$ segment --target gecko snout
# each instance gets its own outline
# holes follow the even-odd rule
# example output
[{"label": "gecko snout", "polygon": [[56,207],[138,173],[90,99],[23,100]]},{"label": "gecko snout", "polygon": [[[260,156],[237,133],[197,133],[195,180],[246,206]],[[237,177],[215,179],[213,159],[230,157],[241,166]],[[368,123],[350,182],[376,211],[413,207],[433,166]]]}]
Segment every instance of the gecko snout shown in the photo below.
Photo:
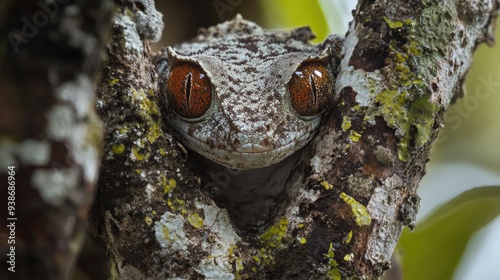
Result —
[{"label": "gecko snout", "polygon": [[237,133],[232,133],[230,141],[233,147],[237,152],[246,153],[258,153],[267,152],[272,150],[272,140],[270,136],[266,133],[250,135],[239,132]]}]

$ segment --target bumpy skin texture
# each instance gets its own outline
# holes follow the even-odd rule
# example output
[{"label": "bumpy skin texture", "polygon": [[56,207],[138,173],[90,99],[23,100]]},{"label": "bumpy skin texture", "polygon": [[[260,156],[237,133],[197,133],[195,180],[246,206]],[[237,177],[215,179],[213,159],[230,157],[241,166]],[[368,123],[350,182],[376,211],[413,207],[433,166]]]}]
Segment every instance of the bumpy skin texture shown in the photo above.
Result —
[{"label": "bumpy skin texture", "polygon": [[[303,147],[312,139],[321,121],[321,113],[311,116],[301,116],[291,106],[288,85],[291,78],[300,65],[309,61],[318,61],[325,64],[331,76],[332,88],[336,66],[336,39],[330,36],[322,45],[312,45],[307,42],[314,37],[309,28],[299,28],[289,31],[272,31],[264,30],[254,23],[245,21],[239,15],[235,19],[200,31],[199,35],[191,41],[172,48],[168,47],[162,54],[157,63],[161,94],[165,107],[164,113],[167,121],[174,129],[180,141],[189,148],[206,157],[227,167],[235,169],[250,169],[266,167],[279,162]],[[209,110],[200,117],[193,119],[187,119],[175,113],[166,95],[166,84],[172,70],[177,64],[190,62],[201,67],[212,83],[212,99]]]}]

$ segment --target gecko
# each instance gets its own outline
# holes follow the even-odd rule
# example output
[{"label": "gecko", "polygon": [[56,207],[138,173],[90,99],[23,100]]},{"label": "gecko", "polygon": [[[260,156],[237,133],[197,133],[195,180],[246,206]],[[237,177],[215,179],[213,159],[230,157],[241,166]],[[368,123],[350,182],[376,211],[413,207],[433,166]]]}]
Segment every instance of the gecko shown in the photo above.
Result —
[{"label": "gecko", "polygon": [[240,227],[263,220],[283,194],[284,186],[300,156],[300,152],[311,140],[317,132],[324,114],[334,103],[334,82],[340,55],[341,38],[331,34],[323,43],[315,45],[308,42],[315,37],[308,26],[289,30],[267,30],[252,22],[245,20],[239,15],[232,20],[199,31],[198,35],[190,41],[163,49],[156,63],[159,76],[159,97],[164,118],[176,137],[190,152],[189,161],[202,180],[204,189],[210,192],[219,206],[226,208],[235,225]]}]

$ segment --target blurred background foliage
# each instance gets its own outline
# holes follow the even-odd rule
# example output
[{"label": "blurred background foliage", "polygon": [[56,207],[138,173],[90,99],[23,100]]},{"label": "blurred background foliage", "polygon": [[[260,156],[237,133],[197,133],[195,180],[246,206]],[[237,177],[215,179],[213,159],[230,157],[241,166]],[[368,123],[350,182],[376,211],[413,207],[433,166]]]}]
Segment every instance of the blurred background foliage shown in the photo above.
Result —
[{"label": "blurred background foliage", "polygon": [[[476,51],[474,62],[466,81],[466,95],[450,108],[445,121],[445,128],[441,131],[427,168],[427,174],[422,181],[419,190],[422,201],[416,229],[411,233],[405,230],[396,251],[402,261],[404,279],[440,279],[500,279],[500,192],[500,109],[500,46],[491,48],[483,44]],[[351,12],[357,2],[353,0],[212,0],[194,0],[178,1],[157,1],[157,6],[163,13],[166,27],[162,41],[154,45],[154,49],[188,40],[194,37],[198,28],[210,26],[232,18],[239,13],[246,19],[256,22],[266,28],[286,29],[306,25],[310,26],[317,36],[316,42],[320,42],[330,33],[344,34],[352,17]],[[500,33],[497,29],[497,39]]]}]

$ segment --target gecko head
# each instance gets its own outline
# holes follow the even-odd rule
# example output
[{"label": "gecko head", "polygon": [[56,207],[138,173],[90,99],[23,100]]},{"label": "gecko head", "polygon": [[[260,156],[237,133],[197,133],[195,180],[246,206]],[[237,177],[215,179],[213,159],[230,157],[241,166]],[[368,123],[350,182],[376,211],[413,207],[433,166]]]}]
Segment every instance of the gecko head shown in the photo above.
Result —
[{"label": "gecko head", "polygon": [[333,99],[333,67],[330,63],[331,52],[328,47],[305,44],[295,46],[284,38],[287,43],[277,42],[275,46],[255,36],[249,36],[243,39],[238,37],[236,42],[227,39],[210,46],[193,44],[182,45],[175,49],[167,48],[164,65],[159,67],[161,99],[165,105],[165,119],[172,128],[180,142],[188,148],[211,160],[233,169],[250,169],[266,167],[279,162],[308,144],[318,129],[322,115],[331,104]]}]

